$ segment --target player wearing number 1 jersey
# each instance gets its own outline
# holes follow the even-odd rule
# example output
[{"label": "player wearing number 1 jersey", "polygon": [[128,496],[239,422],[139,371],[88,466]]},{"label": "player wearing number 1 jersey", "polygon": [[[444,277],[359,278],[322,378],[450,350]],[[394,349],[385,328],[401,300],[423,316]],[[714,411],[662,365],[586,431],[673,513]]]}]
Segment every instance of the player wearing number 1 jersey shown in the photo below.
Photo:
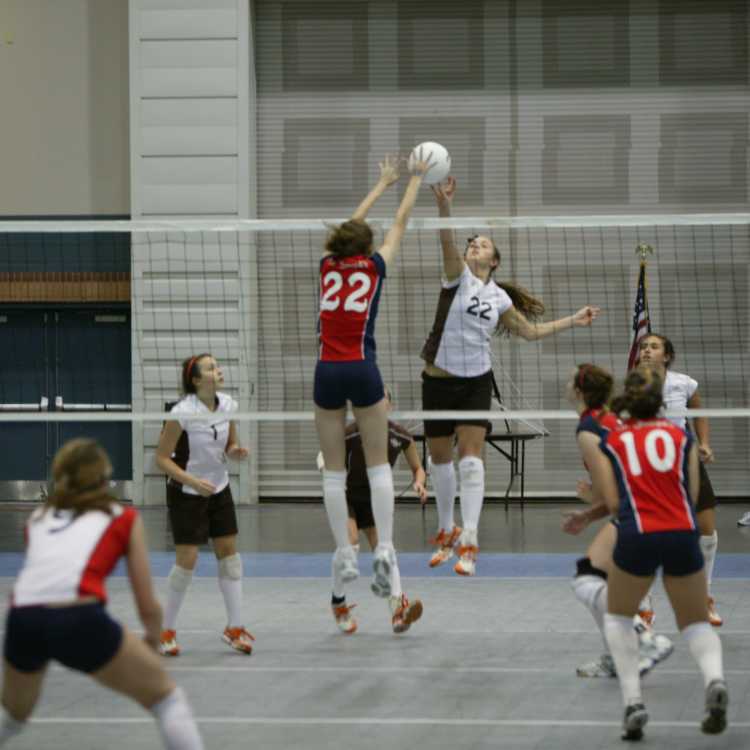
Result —
[{"label": "player wearing number 1 jersey", "polygon": [[662,568],[664,586],[675,614],[678,626],[703,674],[705,687],[705,713],[702,724],[703,733],[716,734],[725,730],[728,695],[723,673],[721,641],[709,623],[706,580],[693,501],[699,489],[698,451],[691,436],[669,421],[658,416],[662,403],[662,376],[653,369],[641,367],[630,372],[626,378],[624,394],[612,401],[612,410],[619,415],[627,411],[628,417],[621,426],[612,430],[602,442],[601,451],[588,462],[595,494],[602,496],[610,509],[618,514],[619,526],[608,590],[608,611],[605,617],[605,631],[620,682],[625,709],[623,721],[623,739],[640,740],[648,717],[642,700],[638,667],[638,642],[633,627],[633,618],[658,569]]},{"label": "player wearing number 1 jersey", "polygon": [[323,474],[323,498],[336,545],[333,562],[334,572],[344,584],[358,577],[356,553],[349,540],[346,495],[345,432],[346,403],[351,402],[362,440],[378,542],[373,559],[374,578],[371,587],[376,596],[387,597],[391,595],[391,573],[396,561],[393,541],[394,492],[391,467],[388,461],[388,414],[382,379],[375,361],[374,329],[382,284],[399,247],[424,174],[430,167],[428,154],[420,154],[393,224],[379,250],[374,252],[372,231],[364,220],[370,208],[387,187],[398,180],[398,161],[388,156],[381,165],[381,178],[355,212],[354,217],[331,232],[320,266],[319,356],[315,371],[314,392],[316,425],[325,467]]},{"label": "player wearing number 1 jersey", "polygon": [[[424,410],[490,410],[492,394],[491,339],[495,333],[505,329],[527,340],[538,340],[574,326],[589,326],[597,316],[599,309],[587,306],[567,318],[538,324],[531,322],[544,312],[544,305],[519,286],[494,281],[491,276],[500,264],[500,254],[490,237],[477,235],[470,238],[463,253],[458,250],[452,230],[440,230],[444,276],[433,326],[421,354],[425,362],[422,393]],[[453,557],[453,546],[458,543],[459,560],[454,569],[460,575],[474,575],[478,548],[478,527],[484,496],[484,465],[481,457],[487,421],[465,420],[429,420],[424,423],[432,464],[431,471],[439,517],[438,533],[434,541],[438,547],[430,562],[432,568]],[[440,215],[448,218],[456,182],[450,177],[444,185],[433,186]],[[457,484],[453,460],[454,434],[457,438],[459,461],[460,497],[463,531],[454,525],[453,512]]]}]

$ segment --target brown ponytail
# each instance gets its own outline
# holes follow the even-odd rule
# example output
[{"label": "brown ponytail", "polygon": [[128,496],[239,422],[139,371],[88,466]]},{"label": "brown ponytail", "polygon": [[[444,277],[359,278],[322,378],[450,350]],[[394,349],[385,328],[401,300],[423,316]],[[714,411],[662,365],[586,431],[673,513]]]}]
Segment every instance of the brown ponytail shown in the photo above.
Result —
[{"label": "brown ponytail", "polygon": [[543,315],[545,311],[545,306],[543,302],[534,296],[526,289],[522,286],[505,282],[496,282],[498,286],[506,292],[510,298],[515,308],[525,317],[532,322],[535,321]]},{"label": "brown ponytail", "polygon": [[623,393],[612,400],[609,408],[618,416],[626,412],[632,417],[640,419],[649,419],[657,416],[663,404],[662,394],[663,380],[655,369],[644,366],[640,366],[630,371],[625,380]]},{"label": "brown ponytail", "polygon": [[52,465],[53,492],[47,499],[45,507],[62,510],[72,510],[76,516],[95,509],[111,514],[111,504],[117,500],[109,493],[109,483],[112,472],[112,467],[108,455],[98,443],[91,439],[78,438],[69,441],[62,446],[55,455]]}]

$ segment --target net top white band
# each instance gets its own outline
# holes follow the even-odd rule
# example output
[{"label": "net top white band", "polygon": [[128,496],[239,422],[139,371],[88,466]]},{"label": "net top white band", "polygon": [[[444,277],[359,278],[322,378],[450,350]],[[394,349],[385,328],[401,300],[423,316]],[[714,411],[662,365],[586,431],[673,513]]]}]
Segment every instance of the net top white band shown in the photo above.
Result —
[{"label": "net top white band", "polygon": [[[441,228],[464,229],[519,229],[681,226],[731,225],[750,224],[750,213],[696,213],[692,214],[591,215],[492,217],[412,217],[407,228],[414,230],[436,230]],[[144,220],[62,221],[44,221],[0,220],[0,232],[42,232],[65,233],[100,232],[241,232],[326,231],[350,218],[326,219],[204,219],[198,220],[177,218]],[[377,228],[389,228],[393,223],[393,218],[371,218],[368,223]]]},{"label": "net top white band", "polygon": [[[452,419],[526,421],[548,420],[555,421],[570,421],[579,419],[579,415],[573,411],[548,410],[468,411],[395,411],[390,415],[393,420],[443,420]],[[0,412],[0,422],[160,422],[177,419],[176,417],[164,412],[146,412],[124,413],[103,412],[77,413],[56,412],[18,413]],[[253,412],[238,412],[232,415],[232,421],[243,422],[311,422],[315,419],[313,411],[257,411]],[[750,407],[744,408],[714,408],[667,410],[666,417],[750,418]],[[191,420],[211,420],[215,415],[209,412],[205,415],[194,415]]]}]

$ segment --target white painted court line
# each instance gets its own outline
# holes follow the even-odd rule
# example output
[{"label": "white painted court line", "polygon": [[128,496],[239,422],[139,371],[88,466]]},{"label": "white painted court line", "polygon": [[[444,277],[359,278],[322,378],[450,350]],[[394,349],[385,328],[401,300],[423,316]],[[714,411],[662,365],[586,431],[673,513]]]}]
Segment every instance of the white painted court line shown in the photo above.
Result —
[{"label": "white painted court line", "polygon": [[[576,728],[621,728],[621,721],[567,720],[513,719],[460,719],[426,718],[325,717],[195,717],[198,724],[291,726],[360,726],[364,725],[387,726],[510,727],[528,728],[541,727]],[[81,718],[62,717],[58,718],[35,718],[30,721],[35,724],[55,725],[60,724],[154,724],[151,717],[124,718],[116,717],[99,717]],[[699,723],[697,719],[693,721],[650,721],[647,728],[686,728],[697,730]],[[729,725],[729,729],[750,729],[750,722],[734,722]]]},{"label": "white painted court line", "polygon": [[[166,668],[171,672],[226,673],[230,672],[243,673],[344,673],[367,674],[377,673],[390,674],[435,674],[439,673],[478,674],[552,674],[571,675],[572,667],[453,667],[449,666],[435,667],[373,667],[366,664],[355,666],[313,666],[285,667],[256,665],[248,666],[206,666],[170,665]],[[696,667],[680,669],[657,668],[650,675],[686,675],[699,676],[699,671]],[[737,676],[750,675],[750,669],[725,669],[724,674]]]}]

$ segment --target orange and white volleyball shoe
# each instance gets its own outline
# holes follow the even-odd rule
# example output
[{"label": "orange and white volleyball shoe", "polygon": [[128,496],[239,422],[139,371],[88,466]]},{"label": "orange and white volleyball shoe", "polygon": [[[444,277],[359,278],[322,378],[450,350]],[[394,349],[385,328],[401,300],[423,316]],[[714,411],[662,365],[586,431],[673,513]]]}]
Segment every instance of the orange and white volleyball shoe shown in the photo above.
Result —
[{"label": "orange and white volleyball shoe", "polygon": [[176,630],[162,630],[160,636],[159,653],[164,656],[176,657],[180,654],[181,650],[176,640]]},{"label": "orange and white volleyball shoe", "polygon": [[714,627],[721,627],[723,624],[723,619],[718,613],[716,609],[714,597],[708,597],[708,619],[710,624]]},{"label": "orange and white volleyball shoe", "polygon": [[332,605],[331,609],[337,626],[341,632],[347,635],[353,635],[357,630],[357,622],[350,611],[357,605],[355,604],[347,605],[345,602],[339,605]]},{"label": "orange and white volleyball shoe", "polygon": [[454,572],[459,575],[466,576],[473,576],[476,571],[476,562],[479,549],[477,543],[477,531],[472,531],[464,530],[459,541],[457,551],[459,559],[454,568]]},{"label": "orange and white volleyball shoe", "polygon": [[429,543],[437,546],[437,549],[430,559],[429,564],[431,568],[441,565],[453,557],[454,553],[454,548],[462,532],[461,528],[454,526],[452,530],[448,532],[444,529],[440,529],[437,535],[429,540]]},{"label": "orange and white volleyball shoe", "polygon": [[250,656],[253,649],[252,642],[256,639],[242,626],[232,628],[228,627],[223,631],[222,640],[235,650]]},{"label": "orange and white volleyball shoe", "polygon": [[411,603],[404,593],[400,597],[396,596],[391,597],[390,602],[392,617],[392,626],[393,632],[398,634],[406,632],[414,622],[421,618],[423,611],[423,606],[420,600],[416,599]]}]

